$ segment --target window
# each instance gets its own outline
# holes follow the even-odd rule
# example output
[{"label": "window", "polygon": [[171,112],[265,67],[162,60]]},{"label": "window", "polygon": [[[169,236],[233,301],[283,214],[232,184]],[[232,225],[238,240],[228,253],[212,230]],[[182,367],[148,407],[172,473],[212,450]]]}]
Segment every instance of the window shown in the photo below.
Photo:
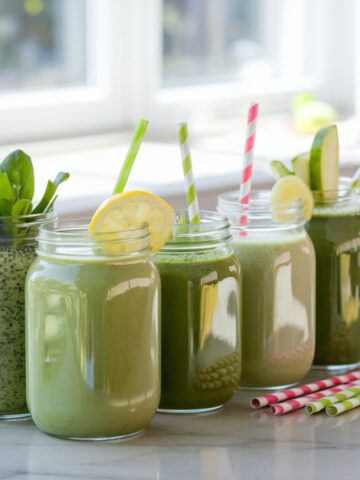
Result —
[{"label": "window", "polygon": [[310,90],[335,99],[341,107],[354,104],[354,69],[357,64],[355,33],[356,0],[332,0],[332,8],[326,8],[328,0],[19,0],[0,0],[0,123],[2,127],[0,143],[117,131],[134,124],[139,116],[150,117],[153,128],[165,135],[179,119],[185,119],[198,124],[223,118],[238,118],[250,98],[260,100],[262,113],[288,110],[291,96],[296,92]]},{"label": "window", "polygon": [[312,73],[314,64],[310,49],[305,56],[306,47],[314,43],[314,31],[309,23],[314,16],[315,8],[309,9],[309,2],[302,0],[283,1],[275,0],[210,0],[206,2],[199,0],[163,0],[163,65],[162,86],[167,87],[233,81],[243,81],[263,78],[284,77]]},{"label": "window", "polygon": [[85,0],[27,0],[0,0],[0,91],[6,91],[36,89],[73,85],[86,84],[85,23]]}]

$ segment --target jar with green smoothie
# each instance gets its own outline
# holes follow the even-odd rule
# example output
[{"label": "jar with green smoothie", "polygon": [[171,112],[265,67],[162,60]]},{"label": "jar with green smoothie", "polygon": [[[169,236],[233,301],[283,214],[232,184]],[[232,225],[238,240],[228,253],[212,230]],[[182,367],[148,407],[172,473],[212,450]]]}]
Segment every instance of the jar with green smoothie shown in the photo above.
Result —
[{"label": "jar with green smoothie", "polygon": [[160,396],[159,311],[159,274],[149,257],[150,251],[149,231],[147,226],[124,231],[89,234],[87,222],[66,222],[53,227],[45,227],[40,230],[38,257],[32,265],[27,278],[26,328],[27,332],[27,396],[30,412],[37,427],[48,434],[67,438],[93,440],[127,437],[138,433],[148,425],[157,409]]},{"label": "jar with green smoothie", "polygon": [[240,373],[240,298],[240,267],[230,244],[231,238],[228,221],[221,215],[214,212],[200,212],[200,224],[188,224],[184,212],[177,212],[172,237],[154,258],[160,273],[162,290],[162,378],[160,411],[172,413],[195,413],[213,411],[222,407],[233,395],[238,385]]},{"label": "jar with green smoothie", "polygon": [[308,226],[308,232],[315,246],[317,267],[316,282],[316,348],[314,364],[321,367],[334,368],[354,367],[360,363],[360,211],[360,191],[350,189],[351,179],[340,179],[339,190],[332,191],[313,192],[315,204],[313,216]]},{"label": "jar with green smoothie", "polygon": [[53,221],[56,215],[52,212],[40,214],[6,217],[0,217],[0,418],[9,419],[21,418],[29,415],[26,400],[25,369],[25,278],[28,270],[36,256],[35,248],[37,243],[36,239],[39,227]]},{"label": "jar with green smoothie", "polygon": [[230,219],[233,238],[233,249],[242,266],[243,275],[242,306],[242,374],[240,386],[248,388],[279,388],[299,382],[310,370],[314,354],[315,342],[315,259],[313,246],[304,228],[303,206],[300,201],[282,204],[272,207],[270,203],[269,192],[254,192],[248,205],[239,204],[239,192],[231,192],[220,196],[218,200],[218,209]]}]

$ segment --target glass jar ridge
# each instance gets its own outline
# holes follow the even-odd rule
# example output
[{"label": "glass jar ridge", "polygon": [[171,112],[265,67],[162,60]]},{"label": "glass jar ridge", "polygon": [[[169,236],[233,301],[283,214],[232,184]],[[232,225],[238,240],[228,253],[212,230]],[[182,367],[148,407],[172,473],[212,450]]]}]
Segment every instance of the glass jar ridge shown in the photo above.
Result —
[{"label": "glass jar ridge", "polygon": [[87,218],[78,220],[62,221],[51,225],[47,225],[40,229],[38,238],[39,242],[38,250],[39,254],[44,255],[48,254],[52,256],[83,257],[135,257],[149,254],[151,246],[149,229],[146,224],[140,227],[119,231],[99,233],[91,233],[88,228],[90,222]]}]

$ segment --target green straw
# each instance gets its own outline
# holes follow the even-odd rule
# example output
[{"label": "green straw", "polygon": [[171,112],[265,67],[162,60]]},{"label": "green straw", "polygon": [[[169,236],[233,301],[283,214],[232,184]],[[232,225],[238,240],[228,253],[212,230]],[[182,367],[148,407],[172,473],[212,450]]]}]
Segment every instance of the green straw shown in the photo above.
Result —
[{"label": "green straw", "polygon": [[331,416],[335,416],[350,410],[352,410],[360,406],[360,395],[348,399],[342,402],[330,406],[326,408],[326,413]]},{"label": "green straw", "polygon": [[125,187],[132,168],[144,136],[149,123],[146,119],[141,119],[138,124],[133,137],[123,165],[122,167],[113,192],[113,195],[117,194],[122,193]]},{"label": "green straw", "polygon": [[191,224],[200,224],[200,214],[193,173],[191,157],[188,139],[188,129],[186,123],[180,123],[178,127],[178,136],[182,158],[182,162],[186,192],[186,197],[189,215],[189,220]]},{"label": "green straw", "polygon": [[310,402],[306,405],[305,410],[309,415],[319,412],[326,409],[326,408],[338,403],[356,396],[360,394],[360,386],[358,387],[351,387],[335,394],[324,397],[323,398],[313,402]]}]

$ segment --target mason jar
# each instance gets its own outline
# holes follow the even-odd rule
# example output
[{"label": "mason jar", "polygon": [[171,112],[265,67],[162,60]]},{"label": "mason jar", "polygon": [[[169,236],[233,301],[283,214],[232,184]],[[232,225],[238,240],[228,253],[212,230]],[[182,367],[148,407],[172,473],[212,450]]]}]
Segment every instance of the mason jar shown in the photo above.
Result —
[{"label": "mason jar", "polygon": [[85,221],[70,221],[40,228],[38,256],[28,272],[26,294],[27,400],[32,417],[39,429],[49,434],[66,438],[96,440],[127,437],[139,433],[151,420],[158,406],[160,395],[159,314],[159,275],[150,258],[150,240],[147,226],[131,230],[91,235]]},{"label": "mason jar", "polygon": [[240,315],[240,266],[234,255],[230,240],[229,222],[223,216],[214,212],[200,212],[200,224],[184,224],[181,220],[185,213],[178,210],[172,237],[153,259],[160,272],[162,291],[162,378],[160,412],[185,413],[194,413],[210,411],[221,408],[233,395],[238,385],[240,373],[240,343],[239,339]]},{"label": "mason jar", "polygon": [[340,179],[339,190],[328,192],[314,192],[315,207],[312,219],[308,225],[308,232],[315,247],[317,267],[316,282],[316,346],[314,362],[316,366],[338,369],[352,367],[356,367],[360,361],[360,190],[350,190],[351,179]]},{"label": "mason jar", "polygon": [[39,227],[53,221],[56,216],[55,212],[50,213],[8,217],[0,217],[0,419],[14,419],[29,416],[26,401],[25,370],[25,279],[28,269],[36,256],[36,239]]},{"label": "mason jar", "polygon": [[258,192],[252,193],[252,199],[248,205],[239,204],[238,192],[232,192],[221,195],[218,200],[218,209],[230,219],[233,238],[233,249],[243,268],[242,319],[242,374],[240,386],[251,388],[279,388],[299,382],[310,370],[314,354],[315,340],[315,258],[313,246],[304,228],[303,207],[301,202],[279,205],[275,208],[271,208],[269,192]]}]

